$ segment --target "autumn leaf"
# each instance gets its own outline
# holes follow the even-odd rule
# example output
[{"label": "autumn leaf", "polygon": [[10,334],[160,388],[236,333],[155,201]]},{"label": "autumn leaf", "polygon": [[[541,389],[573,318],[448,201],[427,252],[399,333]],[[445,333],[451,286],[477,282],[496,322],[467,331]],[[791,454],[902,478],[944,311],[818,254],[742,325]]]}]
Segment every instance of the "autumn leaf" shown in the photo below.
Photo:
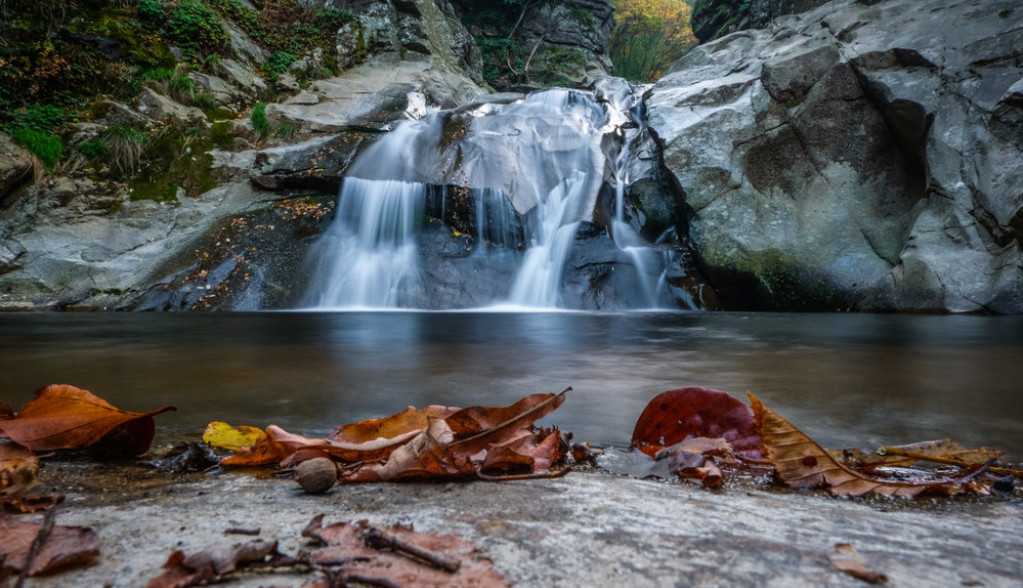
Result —
[{"label": "autumn leaf", "polygon": [[637,421],[632,438],[632,446],[652,456],[665,447],[673,445],[691,437],[721,438],[728,442],[737,456],[752,460],[762,460],[759,440],[755,431],[753,414],[749,407],[726,393],[715,390],[697,387],[688,387],[662,393],[649,402]]},{"label": "autumn leaf", "polygon": [[449,448],[453,440],[453,433],[444,420],[432,419],[427,429],[393,451],[385,462],[376,464],[368,464],[340,477],[341,482],[395,481],[406,479],[418,479],[465,475],[469,475],[475,472],[475,466],[467,455],[456,456]]},{"label": "autumn leaf", "polygon": [[[41,522],[32,522],[19,520],[0,512],[0,561],[5,568],[19,572],[31,559],[27,575],[32,576],[52,572],[59,569],[84,564],[95,558],[99,553],[99,537],[91,529],[74,526],[57,526],[53,524],[52,512]],[[33,542],[39,544],[33,553]]]},{"label": "autumn leaf", "polygon": [[750,395],[756,425],[766,458],[775,467],[778,477],[790,487],[803,489],[810,488],[826,487],[831,494],[839,496],[857,496],[869,493],[891,496],[915,496],[924,492],[932,492],[950,495],[965,491],[970,487],[954,481],[914,483],[910,482],[895,482],[880,480],[856,471],[839,463],[824,449],[790,423],[766,408],[755,396]]},{"label": "autumn leaf", "polygon": [[498,588],[508,586],[508,582],[493,570],[492,563],[478,554],[474,544],[453,534],[436,535],[417,532],[410,526],[395,525],[385,529],[372,526],[367,521],[343,522],[322,526],[322,514],[311,521],[302,534],[326,545],[311,555],[311,564],[338,570],[338,582],[321,584],[323,586],[357,584],[388,586],[429,586]]},{"label": "autumn leaf", "polygon": [[888,578],[885,574],[877,572],[868,568],[865,563],[862,557],[852,545],[841,543],[835,545],[833,551],[828,555],[830,560],[837,569],[853,577],[866,582],[874,584],[888,583]]},{"label": "autumn leaf", "polygon": [[[483,476],[494,473],[521,473],[545,470],[565,455],[567,449],[557,429],[542,435],[532,429],[533,423],[554,410],[564,402],[567,389],[557,394],[536,394],[526,397],[507,407],[472,407],[457,411],[445,419],[431,419],[427,428],[396,449],[381,463],[369,463],[341,475],[340,482],[390,481],[458,476]],[[448,422],[455,422],[464,435],[459,440]]]},{"label": "autumn leaf", "polygon": [[460,410],[456,408],[432,405],[422,409],[415,408],[410,406],[404,411],[385,418],[367,420],[338,427],[326,438],[330,441],[341,444],[354,445],[383,438],[388,439],[403,437],[413,431],[417,434],[428,427],[429,419],[443,419]]},{"label": "autumn leaf", "polygon": [[[515,431],[529,427],[536,421],[557,409],[565,400],[569,387],[556,394],[536,394],[528,396],[507,407],[470,407],[451,415],[445,422],[454,421],[463,433],[452,445],[452,449],[463,453],[474,454],[490,446],[498,445],[502,439],[506,440]],[[473,421],[477,425],[468,425]],[[473,427],[478,427],[476,431],[472,431]]]},{"label": "autumn leaf", "polygon": [[999,458],[1003,455],[1002,451],[987,447],[968,449],[959,443],[949,439],[942,439],[895,446],[887,446],[879,448],[877,453],[885,457],[894,458],[899,463],[908,465],[917,461],[933,460],[940,463],[967,465],[980,465],[986,463],[990,460]]},{"label": "autumn leaf", "polygon": [[232,426],[224,422],[215,421],[210,423],[205,430],[202,439],[207,445],[231,451],[241,451],[247,448],[255,446],[264,441],[267,435],[264,431],[258,428],[249,426]]},{"label": "autumn leaf", "polygon": [[25,404],[13,419],[0,420],[0,433],[34,451],[91,447],[103,457],[119,457],[139,455],[147,451],[156,432],[152,416],[170,410],[174,410],[174,406],[166,406],[148,413],[137,413],[119,409],[87,391],[68,385],[49,385],[37,391],[35,399]]},{"label": "autumn leaf", "polygon": [[197,552],[187,555],[180,551],[173,552],[163,567],[166,571],[147,582],[147,588],[181,588],[204,585],[219,581],[236,571],[257,567],[272,569],[296,565],[296,560],[279,552],[277,541],[264,541],[258,540],[235,545],[226,549],[217,549]]},{"label": "autumn leaf", "polygon": [[35,453],[25,447],[15,443],[0,443],[0,496],[18,493],[31,488],[35,483],[39,467],[39,460]]}]

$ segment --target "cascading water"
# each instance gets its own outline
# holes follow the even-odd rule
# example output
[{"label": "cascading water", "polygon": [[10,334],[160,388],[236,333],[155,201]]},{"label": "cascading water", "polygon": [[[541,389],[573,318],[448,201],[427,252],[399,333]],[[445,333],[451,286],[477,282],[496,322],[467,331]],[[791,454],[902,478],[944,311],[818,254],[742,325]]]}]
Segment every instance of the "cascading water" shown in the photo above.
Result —
[{"label": "cascading water", "polygon": [[346,178],[341,192],[336,220],[317,244],[319,266],[314,271],[319,275],[330,275],[331,279],[318,281],[306,300],[309,307],[400,307],[402,292],[418,277],[419,265],[418,260],[419,252],[414,233],[415,225],[423,215],[425,185],[398,180],[370,180]]},{"label": "cascading water", "polygon": [[[546,308],[563,307],[562,278],[581,223],[591,221],[607,165],[601,142],[622,123],[621,115],[584,92],[556,89],[536,93],[508,104],[486,103],[453,111],[428,113],[422,120],[404,122],[359,156],[343,183],[335,222],[311,249],[311,281],[303,306],[321,308],[451,307],[499,304]],[[640,282],[638,300],[626,301],[619,306],[639,308],[658,305],[657,279],[664,268],[662,257],[627,224],[622,213],[628,154],[626,150],[613,166],[617,180],[616,211],[610,229],[617,247],[630,259]],[[482,279],[482,272],[497,260],[511,260],[510,279]],[[442,244],[440,254],[430,253],[420,245],[427,238]],[[441,229],[427,217],[442,218],[452,228]],[[476,241],[452,241],[467,238],[458,227],[464,226]]]},{"label": "cascading water", "polygon": [[[660,296],[663,291],[667,268],[666,254],[650,247],[649,243],[641,237],[625,219],[625,191],[629,184],[628,170],[630,154],[630,146],[640,127],[636,124],[626,128],[622,124],[623,137],[621,150],[615,160],[615,215],[611,222],[612,235],[616,245],[631,258],[637,274],[636,278],[644,298],[644,306],[648,308],[657,308],[660,304]],[[637,96],[631,95],[623,105],[634,123],[641,123],[641,104]]]}]

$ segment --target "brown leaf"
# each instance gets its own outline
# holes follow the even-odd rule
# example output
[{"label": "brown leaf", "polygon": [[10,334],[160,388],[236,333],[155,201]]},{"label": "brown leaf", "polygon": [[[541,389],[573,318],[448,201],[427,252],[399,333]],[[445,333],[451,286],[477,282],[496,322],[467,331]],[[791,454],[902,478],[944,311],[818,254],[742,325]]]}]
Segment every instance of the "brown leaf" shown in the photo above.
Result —
[{"label": "brown leaf", "polygon": [[1002,451],[987,447],[968,449],[957,442],[949,439],[942,439],[895,446],[887,446],[879,449],[878,453],[887,456],[903,458],[906,465],[929,458],[933,458],[944,463],[952,462],[967,465],[982,465],[990,460],[999,458],[1003,455]]},{"label": "brown leaf", "polygon": [[[393,451],[421,433],[423,430],[414,430],[401,433],[392,438],[378,438],[358,443],[352,443],[322,439],[313,439],[289,432],[275,425],[271,425],[266,428],[266,436],[259,439],[257,443],[223,459],[220,465],[229,466],[254,466],[278,463],[291,466],[305,459],[323,456],[329,456],[337,461],[350,463],[366,461],[377,461],[389,457]],[[299,459],[295,459],[296,454],[303,453]]]},{"label": "brown leaf", "polygon": [[462,475],[469,475],[475,472],[475,467],[468,456],[457,456],[449,449],[454,435],[443,419],[432,419],[427,429],[392,452],[386,462],[366,465],[348,474],[341,474],[339,482],[390,481],[408,479],[424,479]]},{"label": "brown leaf", "polygon": [[[73,449],[96,445],[97,449],[104,454],[116,456],[141,454],[148,450],[155,429],[152,416],[170,410],[174,410],[174,406],[166,406],[148,413],[136,413],[119,409],[87,391],[69,385],[49,385],[37,391],[35,399],[25,404],[13,419],[0,421],[0,429],[13,440],[35,451],[45,451],[57,449]],[[103,438],[109,434],[113,435],[108,441]]]},{"label": "brown leaf", "polygon": [[434,418],[443,419],[460,410],[456,408],[432,405],[422,409],[418,409],[410,406],[404,411],[385,418],[367,420],[337,427],[326,439],[339,444],[356,445],[380,439],[391,439],[402,436],[414,431],[418,434],[428,426],[429,419]]},{"label": "brown leaf", "polygon": [[724,392],[698,387],[689,387],[662,393],[649,402],[637,421],[632,438],[632,446],[652,456],[665,447],[673,445],[691,437],[721,438],[729,442],[737,456],[753,460],[762,460],[759,441],[755,431],[753,414],[749,407]]},{"label": "brown leaf", "polygon": [[236,571],[256,567],[275,568],[293,566],[297,560],[278,552],[278,541],[265,541],[257,539],[246,543],[237,544],[227,549],[219,549],[197,552],[186,556],[182,551],[173,552],[163,567],[167,571],[147,582],[147,588],[185,588],[191,586],[205,585],[218,580]]},{"label": "brown leaf", "polygon": [[453,573],[443,570],[415,555],[400,549],[380,550],[367,544],[366,537],[376,529],[364,520],[352,523],[342,522],[322,527],[322,516],[313,520],[302,535],[317,538],[328,545],[312,554],[311,563],[322,566],[341,567],[343,577],[355,577],[372,578],[403,586],[492,587],[509,586],[508,582],[493,570],[490,560],[480,557],[473,544],[455,535],[435,535],[415,532],[411,527],[396,525],[383,531],[387,535],[396,538],[402,543],[438,555],[437,559],[454,560],[457,564],[457,571]]},{"label": "brown leaf", "polygon": [[528,396],[508,407],[472,407],[451,415],[445,422],[451,418],[464,431],[471,427],[467,423],[474,421],[482,427],[478,432],[459,439],[450,444],[453,451],[471,455],[501,443],[514,435],[516,431],[529,427],[536,421],[557,409],[564,401],[570,387],[557,394],[536,394]]},{"label": "brown leaf", "polygon": [[966,487],[954,481],[922,483],[882,481],[853,470],[837,462],[820,446],[790,423],[766,408],[755,396],[750,395],[757,428],[766,458],[774,466],[779,477],[789,486],[795,488],[808,488],[827,487],[831,494],[841,496],[857,496],[870,493],[892,496],[915,496],[923,492],[932,492],[951,495],[964,491]]},{"label": "brown leaf", "polygon": [[869,569],[865,564],[862,557],[852,545],[848,544],[836,544],[829,555],[829,559],[836,568],[845,573],[853,577],[866,582],[874,584],[882,584],[888,582],[888,577],[884,574]]},{"label": "brown leaf", "polygon": [[[91,529],[73,526],[52,526],[33,559],[27,575],[32,576],[86,563],[99,555],[99,538]],[[21,570],[29,556],[33,543],[45,526],[41,523],[21,521],[9,515],[0,513],[0,560],[4,561],[4,567],[17,571]]]},{"label": "brown leaf", "polygon": [[47,510],[59,504],[64,500],[65,495],[57,493],[53,494],[31,493],[20,493],[6,496],[0,496],[0,511],[16,514],[29,514]]},{"label": "brown leaf", "polygon": [[5,442],[0,444],[0,496],[9,495],[21,492],[34,486],[39,467],[39,460],[35,453],[23,446],[15,443]]}]

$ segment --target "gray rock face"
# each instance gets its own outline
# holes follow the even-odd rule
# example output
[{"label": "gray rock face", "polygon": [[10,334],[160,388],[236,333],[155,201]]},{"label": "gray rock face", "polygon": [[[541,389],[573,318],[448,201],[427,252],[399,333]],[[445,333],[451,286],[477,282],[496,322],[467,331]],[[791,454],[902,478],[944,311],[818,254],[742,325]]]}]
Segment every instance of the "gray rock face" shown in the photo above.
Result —
[{"label": "gray rock face", "polygon": [[[745,29],[766,27],[771,20],[780,16],[804,12],[823,5],[827,0],[694,0],[691,4],[691,26],[695,34],[703,43],[732,32]],[[878,0],[862,0],[863,4],[873,3]]]},{"label": "gray rock face", "polygon": [[907,0],[889,0],[869,6],[852,0],[837,0],[811,12],[776,20],[771,30],[739,32],[698,47],[679,62],[648,94],[649,123],[664,149],[664,160],[692,210],[690,236],[725,306],[741,308],[1023,312],[1023,257],[1020,238],[1023,222],[1023,66],[1017,57],[1023,44],[1023,11],[1015,1],[936,0],[925,5]]},{"label": "gray rock face", "polygon": [[16,188],[32,179],[32,160],[31,155],[28,151],[14,143],[6,133],[0,131],[0,204],[4,203],[8,194]]}]

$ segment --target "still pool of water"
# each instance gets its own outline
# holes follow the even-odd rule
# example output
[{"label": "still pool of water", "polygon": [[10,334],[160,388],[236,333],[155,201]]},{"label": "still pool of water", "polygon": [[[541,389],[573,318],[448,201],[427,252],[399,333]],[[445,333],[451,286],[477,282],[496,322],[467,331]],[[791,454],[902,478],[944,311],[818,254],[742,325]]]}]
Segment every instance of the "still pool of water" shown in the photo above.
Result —
[{"label": "still pool of water", "polygon": [[17,408],[44,384],[65,383],[88,389],[121,408],[143,411],[165,404],[177,404],[178,411],[157,417],[158,427],[165,433],[198,435],[211,419],[260,426],[274,423],[301,434],[321,436],[338,424],[389,415],[412,405],[505,405],[524,395],[574,387],[564,406],[544,420],[598,446],[627,444],[637,417],[652,396],[669,389],[691,385],[719,388],[743,399],[748,391],[826,446],[863,448],[948,437],[966,444],[1002,448],[1011,460],[1023,460],[1023,317],[704,313],[416,313],[286,313],[238,314],[0,314],[0,400]]}]

